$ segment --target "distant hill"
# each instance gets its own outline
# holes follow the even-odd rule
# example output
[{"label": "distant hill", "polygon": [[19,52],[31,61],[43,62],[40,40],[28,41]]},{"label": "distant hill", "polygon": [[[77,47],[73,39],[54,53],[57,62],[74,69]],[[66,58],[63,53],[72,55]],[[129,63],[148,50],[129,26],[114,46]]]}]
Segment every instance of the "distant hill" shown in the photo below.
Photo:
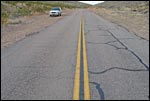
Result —
[{"label": "distant hill", "polygon": [[60,3],[68,5],[77,7],[78,8],[82,8],[86,7],[91,6],[91,5],[80,2],[76,1],[41,1],[39,2],[48,3]]},{"label": "distant hill", "polygon": [[149,1],[105,1],[105,2],[98,4],[94,5],[97,7],[100,7],[110,9],[123,10],[127,10],[135,12],[138,12],[144,14],[149,15]]},{"label": "distant hill", "polygon": [[117,8],[126,7],[130,7],[140,5],[147,5],[148,6],[149,5],[149,1],[105,1],[105,2],[94,5],[98,7],[111,8]]}]

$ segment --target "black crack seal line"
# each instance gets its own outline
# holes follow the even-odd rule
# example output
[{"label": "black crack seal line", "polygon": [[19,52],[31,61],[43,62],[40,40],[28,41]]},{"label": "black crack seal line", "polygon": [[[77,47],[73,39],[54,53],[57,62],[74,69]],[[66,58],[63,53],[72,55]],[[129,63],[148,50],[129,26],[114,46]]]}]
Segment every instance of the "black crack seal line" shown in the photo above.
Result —
[{"label": "black crack seal line", "polygon": [[96,85],[96,88],[99,94],[101,100],[104,100],[105,98],[104,93],[101,87],[99,86],[101,85],[95,82],[89,82],[92,84]]},{"label": "black crack seal line", "polygon": [[149,71],[145,69],[129,69],[117,67],[111,67],[111,68],[103,70],[103,71],[98,72],[88,71],[89,73],[94,74],[102,74],[107,72],[111,70],[117,69],[127,71],[131,71],[135,72],[142,71]]},{"label": "black crack seal line", "polygon": [[126,46],[116,37],[113,35],[113,33],[108,30],[107,30],[112,36],[113,37],[123,46],[124,46],[126,50],[127,50],[138,59],[141,64],[143,64],[144,67],[148,69],[146,70],[149,70],[149,68],[142,60],[139,56]]}]

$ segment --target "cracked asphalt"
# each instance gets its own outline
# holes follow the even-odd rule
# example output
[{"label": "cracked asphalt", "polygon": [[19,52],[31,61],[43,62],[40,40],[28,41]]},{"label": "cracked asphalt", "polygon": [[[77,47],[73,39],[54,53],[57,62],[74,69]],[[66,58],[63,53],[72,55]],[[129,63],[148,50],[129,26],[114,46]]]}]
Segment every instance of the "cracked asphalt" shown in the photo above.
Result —
[{"label": "cracked asphalt", "polygon": [[73,97],[73,91],[75,70],[76,64],[77,50],[78,36],[80,25],[81,16],[84,15],[84,29],[86,41],[88,68],[89,81],[90,87],[90,92],[91,100],[149,100],[149,41],[141,38],[137,36],[133,33],[122,27],[110,22],[105,20],[99,16],[89,11],[85,10],[75,10],[74,12],[53,24],[49,26],[35,34],[27,37],[23,39],[8,47],[1,48],[1,99],[4,100],[71,100]]}]

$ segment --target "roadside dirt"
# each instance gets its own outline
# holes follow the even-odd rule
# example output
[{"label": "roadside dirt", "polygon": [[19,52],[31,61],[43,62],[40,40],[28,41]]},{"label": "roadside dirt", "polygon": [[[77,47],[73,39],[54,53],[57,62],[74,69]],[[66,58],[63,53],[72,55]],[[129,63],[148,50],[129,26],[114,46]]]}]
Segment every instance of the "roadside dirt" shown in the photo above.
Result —
[{"label": "roadside dirt", "polygon": [[45,14],[36,14],[32,16],[26,16],[15,19],[10,19],[9,18],[8,23],[10,23],[5,26],[2,26],[1,24],[1,48],[6,47],[26,37],[27,36],[38,32],[44,28],[52,24],[53,23],[54,23],[58,20],[70,14],[73,10],[65,9],[67,10],[63,10],[62,16],[56,17],[51,17],[49,16],[49,12],[48,12]]},{"label": "roadside dirt", "polygon": [[131,32],[132,32],[136,35],[147,40],[149,40],[149,14],[147,15],[142,14],[133,12],[127,10],[125,11],[113,10],[102,8],[93,8],[88,10],[91,11],[107,20],[108,20],[121,26],[126,28],[127,29]]}]

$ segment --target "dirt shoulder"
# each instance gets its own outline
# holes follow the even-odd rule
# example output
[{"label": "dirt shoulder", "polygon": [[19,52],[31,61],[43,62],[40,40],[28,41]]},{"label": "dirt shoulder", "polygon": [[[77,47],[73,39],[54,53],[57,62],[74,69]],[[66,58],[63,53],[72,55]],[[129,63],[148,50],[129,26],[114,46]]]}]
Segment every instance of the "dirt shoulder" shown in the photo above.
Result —
[{"label": "dirt shoulder", "polygon": [[44,28],[45,28],[50,25],[54,23],[58,20],[59,20],[64,17],[70,14],[73,10],[66,9],[65,11],[64,9],[62,16],[56,17],[49,17],[48,11],[46,14],[36,14],[32,16],[28,16],[22,17],[15,19],[14,20],[10,19],[8,21],[9,24],[5,26],[2,26],[1,24],[1,48],[6,47],[26,37],[27,36],[38,32]]},{"label": "dirt shoulder", "polygon": [[135,33],[135,35],[136,35],[147,40],[149,40],[149,14],[147,15],[142,14],[129,11],[128,10],[124,11],[114,10],[102,8],[91,8],[93,9],[88,9],[91,11],[104,18],[105,19],[117,24],[121,26],[126,28],[127,29],[131,32]]}]

